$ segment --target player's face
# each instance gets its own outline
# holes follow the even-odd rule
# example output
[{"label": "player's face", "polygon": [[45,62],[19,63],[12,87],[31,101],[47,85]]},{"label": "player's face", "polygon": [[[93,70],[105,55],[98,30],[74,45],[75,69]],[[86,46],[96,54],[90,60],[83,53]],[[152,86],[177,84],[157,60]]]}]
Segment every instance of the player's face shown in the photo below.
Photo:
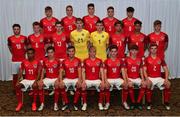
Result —
[{"label": "player's face", "polygon": [[155,25],[154,28],[155,31],[158,32],[161,30],[161,25],[159,24],[157,25]]},{"label": "player's face", "polygon": [[136,32],[140,32],[141,28],[141,25],[140,24],[136,24],[135,26],[135,30]]},{"label": "player's face", "polygon": [[127,12],[127,17],[132,18],[134,13],[135,12]]},{"label": "player's face", "polygon": [[90,6],[89,8],[88,6],[88,11],[89,15],[94,15],[95,10],[94,7]]},{"label": "player's face", "polygon": [[133,56],[136,56],[138,52],[139,51],[135,49],[131,49],[133,50],[130,50],[130,54]]},{"label": "player's face", "polygon": [[91,58],[95,58],[96,56],[96,49],[95,48],[91,48],[89,52],[90,59]]},{"label": "player's face", "polygon": [[51,11],[53,10],[47,10],[46,12],[45,10],[45,15],[48,17],[52,17],[53,12]]},{"label": "player's face", "polygon": [[70,7],[69,6],[66,10],[67,17],[68,16],[72,16],[73,12],[73,9]]},{"label": "player's face", "polygon": [[34,33],[39,33],[40,31],[40,26],[38,25],[34,25],[33,28]]},{"label": "player's face", "polygon": [[117,52],[118,54],[117,49],[112,49],[110,52],[110,56],[114,58],[117,57]]},{"label": "player's face", "polygon": [[54,56],[54,52],[51,48],[51,50],[48,50],[47,54],[48,58],[53,58]]},{"label": "player's face", "polygon": [[61,32],[63,28],[64,27],[60,24],[56,24],[56,26],[55,27],[57,32]]},{"label": "player's face", "polygon": [[28,59],[34,59],[34,51],[27,51],[27,55]]},{"label": "player's face", "polygon": [[14,27],[13,29],[14,35],[19,35],[20,33],[20,28],[18,27]]},{"label": "player's face", "polygon": [[112,9],[110,9],[107,11],[108,17],[113,17],[114,15],[114,10]]},{"label": "player's face", "polygon": [[150,49],[150,53],[152,54],[156,54],[157,50],[157,46],[152,46]]},{"label": "player's face", "polygon": [[72,48],[68,50],[68,54],[70,58],[73,58],[75,55],[75,50]]},{"label": "player's face", "polygon": [[118,23],[115,27],[116,32],[117,31],[121,31],[122,30],[122,26],[119,24]]},{"label": "player's face", "polygon": [[97,31],[102,31],[104,27],[102,23],[97,23],[96,26]]},{"label": "player's face", "polygon": [[83,25],[83,22],[81,21],[77,21],[76,24],[77,29],[82,29]]}]

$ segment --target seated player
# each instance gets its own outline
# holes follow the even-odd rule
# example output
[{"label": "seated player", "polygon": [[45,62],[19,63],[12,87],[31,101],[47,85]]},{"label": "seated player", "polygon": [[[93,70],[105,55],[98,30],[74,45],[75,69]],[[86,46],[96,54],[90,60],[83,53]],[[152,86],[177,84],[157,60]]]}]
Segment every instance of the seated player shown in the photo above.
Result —
[{"label": "seated player", "polygon": [[[164,59],[160,58],[157,54],[158,45],[156,43],[152,43],[149,48],[149,56],[145,59],[144,72],[145,79],[147,80],[147,90],[146,94],[147,100],[147,109],[150,110],[151,108],[151,101],[152,93],[154,86],[156,86],[161,90],[163,90],[164,100],[165,108],[168,110],[170,110],[169,102],[170,98],[170,88],[171,84],[169,80],[168,81],[169,75],[169,71],[166,62],[165,63]],[[162,67],[165,73],[165,78],[162,78],[161,75],[161,67]]]},{"label": "seated player", "polygon": [[[74,109],[74,110],[78,110],[77,106],[78,100],[80,96],[81,79],[81,63],[80,59],[76,58],[75,55],[75,47],[73,46],[69,46],[67,49],[68,57],[64,60],[62,62],[60,70],[60,82],[61,94],[65,104],[64,105],[62,108],[63,112],[65,109],[69,109],[69,101],[67,97],[67,93],[65,93],[69,90],[70,86],[71,88],[72,86],[75,91],[74,100],[73,102],[74,106],[73,105]],[[65,75],[64,79],[63,77],[63,70],[65,74]]]},{"label": "seated player", "polygon": [[[110,91],[112,91],[114,86],[119,90],[122,88],[123,88],[122,95],[123,95],[122,99],[123,107],[128,110],[129,108],[129,107],[126,101],[127,99],[128,93],[128,89],[126,88],[128,88],[126,76],[123,65],[124,63],[123,64],[123,59],[121,59],[117,58],[118,48],[116,45],[111,45],[109,48],[110,58],[109,58],[104,62],[105,66],[104,70],[105,82],[105,93],[106,103],[104,109],[104,110],[108,110],[110,105]],[[122,73],[122,77],[121,79],[121,75]]]},{"label": "seated player", "polygon": [[[146,84],[143,73],[143,63],[142,59],[137,57],[138,55],[138,51],[139,49],[137,45],[131,45],[129,49],[130,53],[130,56],[125,59],[125,69],[127,76],[128,83],[128,87],[130,98],[132,103],[130,107],[130,109],[134,109],[134,108],[136,105],[138,109],[142,110],[141,101],[144,95],[146,88]],[[134,87],[135,85],[139,87],[140,87],[139,92],[138,98],[137,101],[135,101],[134,96]]]},{"label": "seated player", "polygon": [[104,90],[103,92],[104,89],[103,66],[102,60],[98,59],[100,58],[96,58],[96,48],[93,46],[92,45],[89,49],[89,58],[85,59],[83,63],[83,67],[82,70],[83,68],[82,75],[83,76],[82,83],[82,89],[81,96],[82,94],[83,105],[82,109],[84,112],[87,108],[87,92],[86,90],[91,87],[95,87],[96,89],[99,93],[99,103],[98,101],[99,110],[103,110],[103,106],[102,105],[104,97],[103,99]]},{"label": "seated player", "polygon": [[44,59],[42,65],[41,76],[38,82],[39,91],[40,101],[40,108],[39,106],[38,111],[42,111],[44,107],[44,89],[50,89],[48,88],[53,87],[54,89],[54,110],[56,111],[58,110],[58,106],[59,90],[60,92],[59,87],[59,78],[58,80],[59,75],[59,71],[60,63],[58,59],[56,59],[54,55],[55,51],[54,47],[50,46],[46,49],[47,54],[47,58]]},{"label": "seated player", "polygon": [[[31,48],[30,48],[28,49],[27,50],[27,55],[28,59],[23,60],[21,64],[18,76],[18,80],[16,86],[16,95],[18,102],[18,106],[16,107],[16,111],[20,111],[23,105],[23,92],[21,91],[25,91],[30,88],[31,89],[33,93],[33,97],[32,110],[35,111],[36,111],[36,99],[38,92],[38,87],[37,82],[39,69],[38,71],[38,61],[34,59],[35,57],[35,50]],[[23,78],[23,73],[25,73],[25,78]]]}]

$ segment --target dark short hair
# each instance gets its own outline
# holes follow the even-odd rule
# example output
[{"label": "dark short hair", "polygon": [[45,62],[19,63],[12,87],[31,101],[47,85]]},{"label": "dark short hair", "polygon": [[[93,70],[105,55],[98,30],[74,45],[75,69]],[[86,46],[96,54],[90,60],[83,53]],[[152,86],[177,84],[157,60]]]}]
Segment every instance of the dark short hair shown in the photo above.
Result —
[{"label": "dark short hair", "polygon": [[62,24],[62,22],[58,21],[55,23],[55,25],[60,24]]},{"label": "dark short hair", "polygon": [[83,22],[84,21],[80,18],[76,18],[76,22],[79,21]]},{"label": "dark short hair", "polygon": [[134,12],[136,10],[132,7],[129,7],[125,10],[128,12]]},{"label": "dark short hair", "polygon": [[154,22],[154,26],[159,25],[161,25],[163,23],[159,20],[155,20]]},{"label": "dark short hair", "polygon": [[107,9],[107,11],[111,9],[114,11],[114,7],[113,6],[109,6]]},{"label": "dark short hair", "polygon": [[116,21],[114,25],[115,27],[118,23],[119,24],[122,26],[120,27],[124,27],[124,23],[121,21]]},{"label": "dark short hair", "polygon": [[67,50],[74,49],[75,51],[75,47],[73,46],[69,46],[68,45]]},{"label": "dark short hair", "polygon": [[137,45],[133,44],[131,46],[130,44],[129,50],[139,50],[139,47]]},{"label": "dark short hair", "polygon": [[35,25],[41,26],[39,22],[35,21],[35,23],[34,21],[32,25],[35,26],[37,26]]},{"label": "dark short hair", "polygon": [[46,11],[52,10],[52,7],[48,6],[46,6],[45,8],[45,12]]},{"label": "dark short hair", "polygon": [[20,24],[13,24],[12,28],[18,27],[21,28]]},{"label": "dark short hair", "polygon": [[95,23],[97,24],[99,23],[103,24],[103,21],[99,20]]},{"label": "dark short hair", "polygon": [[138,20],[137,19],[134,23],[134,25],[139,24],[141,26],[142,26],[142,22]]},{"label": "dark short hair", "polygon": [[74,8],[70,5],[67,5],[66,7],[66,11],[68,7],[69,8],[73,9]]},{"label": "dark short hair", "polygon": [[151,43],[149,46],[149,49],[152,47],[156,46],[157,47],[159,46],[154,42],[155,43]]},{"label": "dark short hair", "polygon": [[46,50],[47,53],[50,49],[51,50],[55,51],[55,48],[52,46],[49,46]]},{"label": "dark short hair", "polygon": [[118,49],[117,45],[110,45],[109,48],[110,51],[113,49],[119,50]]},{"label": "dark short hair", "polygon": [[93,7],[94,9],[94,3],[90,3],[86,6],[89,8],[89,7]]},{"label": "dark short hair", "polygon": [[26,52],[30,51],[34,51],[32,52],[35,53],[35,49],[32,48],[28,48],[26,51]]}]

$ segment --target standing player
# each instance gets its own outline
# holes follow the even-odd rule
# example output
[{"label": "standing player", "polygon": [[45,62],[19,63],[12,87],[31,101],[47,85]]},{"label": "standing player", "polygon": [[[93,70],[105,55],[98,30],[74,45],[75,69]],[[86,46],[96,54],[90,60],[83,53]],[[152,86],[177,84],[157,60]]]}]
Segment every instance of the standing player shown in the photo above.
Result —
[{"label": "standing player", "polygon": [[95,87],[96,89],[99,93],[99,100],[98,102],[99,110],[103,110],[103,105],[102,105],[104,97],[104,82],[103,65],[102,60],[101,60],[97,58],[96,57],[96,48],[93,46],[92,45],[89,49],[89,58],[85,59],[83,63],[83,68],[82,75],[83,73],[82,86],[82,93],[83,105],[82,109],[84,112],[87,108],[87,94],[86,90],[91,87]]},{"label": "standing player", "polygon": [[[123,88],[122,95],[122,99],[123,107],[128,110],[129,108],[129,107],[126,101],[127,100],[128,92],[128,88],[126,76],[123,65],[123,60],[122,60],[118,58],[117,59],[118,47],[116,45],[112,45],[109,50],[110,52],[110,58],[109,58],[103,63],[105,64],[104,73],[105,79],[104,77],[105,83],[105,92],[106,104],[104,108],[104,110],[108,110],[110,105],[110,91],[112,91],[114,86],[119,90],[120,90],[122,86]],[[121,75],[122,73],[122,77],[121,79]]]},{"label": "standing player", "polygon": [[123,26],[124,26],[122,21],[118,21],[114,24],[115,26],[115,32],[116,33],[112,34],[110,42],[112,45],[116,45],[118,48],[118,53],[117,57],[120,58],[124,58],[125,56],[125,52],[127,39],[124,33],[123,32]]},{"label": "standing player", "polygon": [[162,32],[161,31],[161,24],[162,24],[160,20],[156,20],[155,22],[154,20],[154,32],[153,32],[150,34],[148,36],[149,45],[152,43],[156,43],[158,47],[157,50],[157,55],[162,59],[166,58],[165,57],[165,52],[168,47],[168,35],[166,33]]},{"label": "standing player", "polygon": [[58,80],[59,74],[59,69],[60,65],[59,60],[56,59],[54,55],[55,50],[54,47],[50,46],[49,46],[46,51],[47,53],[47,59],[46,57],[43,61],[41,73],[41,76],[38,82],[39,91],[40,101],[40,107],[38,108],[38,112],[39,111],[43,110],[44,106],[44,92],[43,88],[45,87],[45,89],[49,89],[50,86],[54,87],[54,110],[56,111],[58,110],[58,106],[59,90],[59,78]]},{"label": "standing player", "polygon": [[[143,62],[141,58],[138,58],[138,49],[139,49],[137,45],[131,45],[129,49],[130,52],[130,56],[125,59],[125,69],[127,76],[128,84],[129,88],[128,88],[130,96],[131,101],[132,103],[130,107],[131,109],[135,109],[134,108],[136,105],[138,109],[142,110],[142,108],[141,104],[140,104],[145,92],[146,88],[146,84],[143,73]],[[138,98],[136,102],[135,100],[134,97],[134,87],[135,85],[139,87],[140,87],[139,92]]]},{"label": "standing player", "polygon": [[35,59],[40,60],[42,60],[45,56],[45,45],[44,38],[43,34],[40,33],[40,27],[41,29],[40,24],[39,22],[34,22],[33,25],[33,29],[34,33],[28,36],[28,45],[35,50]]},{"label": "standing player", "polygon": [[84,29],[88,30],[91,34],[93,32],[96,31],[96,22],[100,20],[99,17],[98,17],[94,15],[95,9],[95,7],[93,3],[89,3],[87,6],[88,11],[88,15],[83,17],[84,27]]},{"label": "standing player", "polygon": [[130,47],[130,46],[135,44],[136,45],[138,46],[139,50],[137,56],[137,57],[141,58],[144,57],[144,53],[147,47],[147,39],[145,34],[141,33],[141,30],[142,22],[138,20],[137,19],[134,23],[134,28],[135,26],[134,33],[131,34],[128,39],[128,47]]},{"label": "standing player", "polygon": [[[33,97],[32,110],[35,111],[36,111],[36,99],[38,92],[38,87],[37,83],[38,75],[38,62],[39,61],[35,60],[35,50],[31,48],[27,49],[27,55],[28,59],[23,60],[21,64],[18,76],[18,81],[16,85],[16,95],[18,102],[18,106],[16,107],[16,111],[20,111],[23,105],[23,94],[22,90],[25,91],[29,88],[31,88],[33,93]],[[23,75],[23,71],[25,74],[25,79],[22,79]]]},{"label": "standing player", "polygon": [[[75,91],[74,100],[73,102],[74,106],[74,110],[78,110],[77,104],[80,96],[81,79],[81,74],[82,76],[81,69],[81,61],[77,58],[75,56],[75,48],[74,46],[70,46],[67,48],[68,58],[67,58],[62,62],[60,72],[60,80],[61,94],[63,99],[65,103],[65,104],[62,108],[62,110],[69,109],[69,105],[68,104],[69,102],[67,96],[66,91],[68,91],[68,89],[72,86]],[[65,72],[65,76],[63,79],[63,70]]]},{"label": "standing player", "polygon": [[66,53],[67,39],[65,33],[63,31],[62,23],[58,21],[57,21],[55,25],[56,31],[52,36],[52,40],[51,40],[53,45],[55,49],[55,57],[59,59],[63,59],[62,60],[66,58]]},{"label": "standing player", "polygon": [[118,21],[114,16],[114,7],[111,6],[107,8],[107,13],[108,17],[104,18],[103,21],[106,33],[107,32],[108,32],[110,37],[111,37],[114,32],[115,32],[115,28],[114,25],[116,21]]},{"label": "standing player", "polygon": [[88,31],[84,29],[83,28],[83,22],[81,18],[77,18],[76,21],[76,28],[77,26],[76,30],[72,31],[70,35],[70,39],[73,46],[74,45],[76,51],[75,56],[79,58],[82,61],[87,58],[88,58],[88,48],[90,35]]},{"label": "standing player", "polygon": [[134,31],[134,23],[137,19],[133,17],[134,11],[135,11],[133,7],[129,7],[126,9],[127,13],[127,17],[122,20],[124,24],[124,32],[128,38]]},{"label": "standing player", "polygon": [[[152,91],[154,87],[155,86],[156,86],[161,90],[163,90],[165,108],[168,110],[170,110],[169,102],[170,98],[170,88],[171,84],[169,80],[168,81],[169,75],[169,71],[167,66],[164,60],[165,59],[160,58],[157,54],[158,47],[156,43],[152,43],[149,48],[150,55],[145,59],[144,74],[145,77],[147,82],[147,90],[146,94],[148,105],[147,103],[147,108],[148,110],[151,109],[151,103]],[[165,73],[165,78],[162,78],[161,75],[161,67],[162,67]]]},{"label": "standing player", "polygon": [[70,33],[74,30],[76,29],[75,20],[76,22],[76,17],[73,16],[73,7],[71,5],[67,5],[69,6],[66,6],[66,12],[67,16],[65,16],[65,17],[61,19],[62,24],[64,28],[64,32],[66,33],[67,41],[69,44],[70,38]]},{"label": "standing player", "polygon": [[20,34],[21,30],[21,28],[19,24],[14,24],[12,27],[14,35],[13,35],[9,37],[8,38],[8,46],[10,51],[12,55],[11,72],[12,70],[13,80],[13,86],[15,90],[15,86],[17,81],[18,76],[17,75],[19,67],[23,59],[24,61],[25,57],[25,54],[26,48],[25,48],[27,40],[28,39],[24,36]]},{"label": "standing player", "polygon": [[107,58],[107,54],[106,50],[109,44],[109,34],[104,31],[103,32],[104,25],[103,27],[103,23],[102,21],[98,21],[96,24],[97,31],[96,31],[92,33],[91,32],[90,41],[92,44],[92,45],[96,47],[96,57],[102,60],[103,61]]},{"label": "standing player", "polygon": [[52,37],[52,34],[56,31],[55,28],[55,23],[59,20],[51,15],[53,15],[53,11],[51,7],[50,6],[46,6],[48,7],[45,7],[45,13],[46,17],[40,20],[41,27],[43,28],[43,32],[45,40],[47,44],[47,46],[50,46],[50,44],[49,44]]}]

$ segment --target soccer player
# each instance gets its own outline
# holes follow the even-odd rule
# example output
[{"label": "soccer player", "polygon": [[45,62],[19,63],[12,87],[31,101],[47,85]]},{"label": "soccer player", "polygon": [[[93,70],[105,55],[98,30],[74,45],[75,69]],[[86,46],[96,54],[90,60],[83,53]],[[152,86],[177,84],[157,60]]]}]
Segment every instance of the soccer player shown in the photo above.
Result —
[{"label": "soccer player", "polygon": [[[109,49],[110,53],[110,58],[109,58],[103,63],[105,64],[104,71],[105,89],[105,93],[106,103],[104,109],[104,110],[108,110],[110,105],[110,91],[112,91],[114,86],[119,90],[123,87],[122,96],[123,94],[122,99],[123,107],[128,110],[129,108],[129,107],[126,101],[127,100],[128,92],[128,88],[126,76],[124,67],[124,63],[122,59],[117,58],[118,48],[116,45],[111,45]],[[121,75],[122,73],[122,77]]]},{"label": "soccer player", "polygon": [[[77,58],[75,56],[75,48],[74,46],[70,46],[67,48],[67,52],[68,56],[65,60],[64,59],[61,65],[60,72],[60,80],[61,94],[63,99],[65,103],[62,108],[63,112],[65,109],[69,109],[69,101],[67,97],[66,90],[67,92],[70,87],[72,87],[75,91],[75,93],[73,102],[74,106],[73,105],[74,109],[74,110],[78,110],[77,104],[80,96],[81,79],[82,74],[81,71],[81,61]],[[63,75],[63,70],[65,74],[65,76],[63,76]]]},{"label": "soccer player", "polygon": [[102,105],[104,97],[104,80],[103,69],[103,65],[102,60],[101,60],[98,58],[96,58],[96,48],[93,46],[92,45],[89,49],[89,58],[85,59],[83,63],[83,67],[82,70],[83,68],[82,75],[83,76],[82,83],[82,92],[81,92],[83,103],[82,109],[84,112],[87,108],[87,92],[86,90],[91,87],[95,87],[96,89],[99,93],[99,100],[98,102],[99,110],[103,110],[103,105]]},{"label": "soccer player", "polygon": [[27,37],[24,36],[20,34],[21,32],[21,26],[18,24],[14,24],[12,27],[14,35],[13,35],[9,37],[8,38],[8,46],[10,51],[12,55],[11,70],[13,77],[13,86],[15,90],[15,88],[18,76],[17,74],[18,74],[19,67],[22,61],[23,60],[25,59],[25,55],[26,47]]},{"label": "soccer player", "polygon": [[77,17],[73,16],[73,7],[71,5],[67,5],[69,6],[66,6],[66,12],[67,16],[63,17],[61,20],[62,24],[64,28],[64,31],[66,34],[68,44],[70,40],[70,33],[74,30],[76,29],[75,20],[76,22],[76,18]]},{"label": "soccer player", "polygon": [[135,26],[134,33],[131,34],[128,39],[128,47],[130,47],[130,46],[135,44],[136,45],[137,45],[139,49],[138,48],[138,52],[137,57],[141,58],[144,57],[144,53],[147,47],[147,39],[146,35],[141,32],[142,22],[138,20],[137,19],[134,23],[134,28]]},{"label": "soccer player", "polygon": [[48,47],[49,45],[50,47],[50,41],[52,37],[52,34],[56,31],[55,27],[55,23],[59,20],[57,18],[53,17],[53,11],[51,7],[50,6],[46,6],[48,7],[45,7],[45,13],[46,17],[42,18],[40,21],[41,26],[43,30],[44,37]]},{"label": "soccer player", "polygon": [[51,40],[53,45],[55,49],[55,57],[61,60],[65,59],[66,57],[66,53],[67,39],[65,33],[63,31],[63,27],[61,22],[57,21],[55,25],[56,31],[52,36],[52,40]]},{"label": "soccer player", "polygon": [[79,58],[82,61],[87,58],[88,58],[88,48],[90,35],[88,31],[84,29],[83,28],[83,22],[81,18],[77,18],[76,21],[76,30],[72,31],[70,35],[70,39],[73,46],[74,45],[76,51],[75,56]]},{"label": "soccer player", "polygon": [[[125,70],[128,82],[128,85],[129,89],[128,87],[130,98],[132,103],[130,107],[130,109],[134,109],[136,107],[141,110],[142,110],[141,101],[144,95],[146,88],[146,84],[143,73],[143,61],[142,59],[138,57],[138,51],[139,49],[137,45],[131,45],[129,49],[130,53],[130,56],[125,59]],[[134,96],[134,87],[135,85],[139,87],[140,87],[139,92],[138,98],[136,102]]]},{"label": "soccer player", "polygon": [[123,33],[123,26],[124,26],[122,21],[118,21],[114,24],[115,28],[115,32],[116,33],[112,34],[110,42],[112,45],[116,45],[118,48],[118,53],[117,57],[120,58],[124,58],[125,56],[125,51],[126,47],[127,39],[126,35]]},{"label": "soccer player", "polygon": [[156,43],[158,46],[157,51],[157,55],[162,59],[166,58],[165,57],[165,52],[168,47],[168,35],[165,33],[161,31],[161,26],[162,24],[160,20],[155,20],[154,23],[154,32],[152,32],[152,33],[148,35],[148,42],[149,40],[148,44],[150,45],[152,43]]},{"label": "soccer player", "polygon": [[48,89],[52,86],[54,89],[54,110],[57,111],[58,109],[58,101],[60,89],[59,91],[59,85],[60,85],[58,77],[59,77],[59,72],[60,64],[59,60],[56,59],[54,55],[55,51],[54,47],[50,46],[46,49],[47,55],[47,59],[46,57],[43,61],[41,73],[41,76],[38,82],[39,93],[40,99],[40,108],[39,106],[38,111],[42,111],[44,107],[44,92],[43,88]]},{"label": "soccer player", "polygon": [[104,25],[103,27],[103,23],[102,21],[98,21],[96,24],[96,26],[97,30],[95,32],[91,33],[90,37],[90,41],[92,45],[96,47],[96,57],[102,60],[103,61],[105,61],[107,57],[107,53],[106,50],[109,44],[109,34],[107,32],[103,31]]},{"label": "soccer player", "polygon": [[[21,64],[18,76],[18,80],[16,86],[16,95],[18,102],[18,104],[16,108],[16,111],[20,111],[23,105],[23,92],[21,91],[25,91],[30,88],[33,92],[33,97],[32,110],[35,111],[36,111],[36,99],[38,92],[38,87],[37,82],[39,69],[38,68],[38,62],[39,64],[38,60],[35,59],[35,50],[31,48],[30,48],[28,49],[27,50],[27,55],[28,59],[23,60]],[[25,78],[23,78],[23,73],[25,73]]]},{"label": "soccer player", "polygon": [[107,14],[108,16],[102,20],[104,24],[105,30],[107,33],[108,31],[110,38],[115,31],[115,29],[114,25],[116,21],[118,21],[114,16],[114,7],[111,6],[107,8]]},{"label": "soccer player", "polygon": [[83,19],[84,25],[84,29],[88,30],[91,34],[93,32],[96,31],[96,22],[100,20],[99,17],[98,18],[95,14],[94,16],[95,11],[95,7],[93,3],[89,3],[87,6],[88,11],[88,15],[84,16]]},{"label": "soccer player", "polygon": [[[158,45],[156,43],[152,43],[149,48],[149,56],[145,59],[144,74],[145,78],[147,82],[147,90],[146,94],[147,100],[147,109],[150,110],[151,108],[151,101],[152,93],[154,86],[156,86],[161,90],[163,90],[165,108],[168,110],[170,110],[169,102],[170,98],[170,88],[171,84],[169,80],[168,81],[169,75],[169,71],[165,61],[163,60],[165,59],[160,58],[157,53],[158,49]],[[165,78],[162,78],[161,75],[161,67],[162,67],[165,73]]]},{"label": "soccer player", "polygon": [[31,25],[33,25],[33,29],[34,33],[28,36],[28,42],[27,40],[28,44],[28,49],[29,47],[34,49],[35,51],[35,59],[40,60],[42,60],[45,56],[45,43],[43,34],[40,33],[40,27],[41,29],[40,24],[39,22],[35,22]]},{"label": "soccer player", "polygon": [[129,7],[126,9],[127,13],[127,17],[122,20],[124,24],[124,29],[123,29],[125,34],[127,34],[125,35],[129,37],[134,31],[134,23],[137,19],[133,17],[133,16],[135,9],[133,7]]}]

